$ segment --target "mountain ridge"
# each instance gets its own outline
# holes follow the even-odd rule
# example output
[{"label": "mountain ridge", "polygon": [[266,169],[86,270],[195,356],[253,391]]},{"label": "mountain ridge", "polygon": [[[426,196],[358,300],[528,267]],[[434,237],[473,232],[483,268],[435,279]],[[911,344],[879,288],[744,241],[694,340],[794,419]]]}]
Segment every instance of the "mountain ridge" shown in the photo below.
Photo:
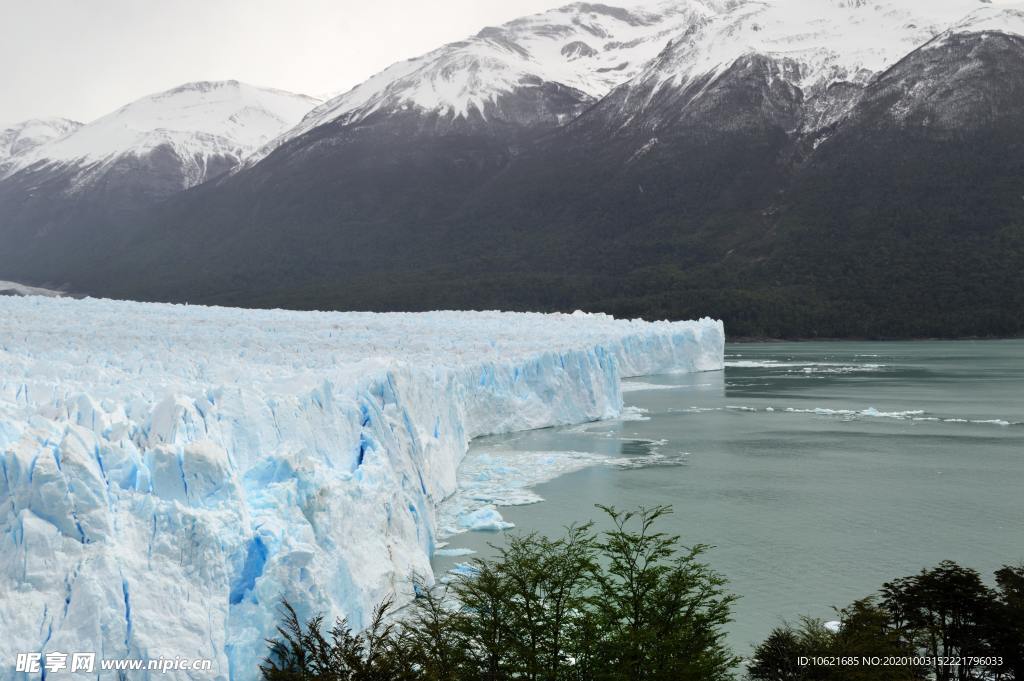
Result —
[{"label": "mountain ridge", "polygon": [[[597,69],[578,64],[608,45],[577,39],[612,24],[622,37],[648,20],[660,42],[664,3],[648,2],[633,10],[580,3],[519,21],[438,50],[326,103],[233,169],[114,223],[77,221],[76,238],[87,258],[63,259],[37,239],[15,256],[0,255],[0,274],[31,283],[58,282],[101,295],[259,307],[407,310],[448,308],[581,309],[652,318],[720,317],[740,336],[959,336],[1024,333],[1024,237],[1012,183],[1024,177],[1020,157],[1024,96],[1020,96],[1020,3],[994,5],[968,0],[809,3],[797,0],[704,3],[672,3],[688,24],[629,77],[608,75],[603,95],[532,73],[493,81],[495,98],[473,100],[478,90],[450,90],[466,108],[416,98],[434,77],[461,84],[477,66],[475,49],[502,56],[498,67],[529,62],[531,41],[508,34],[527,25],[561,64],[593,76]],[[930,296],[939,291],[951,304],[945,310]],[[5,212],[4,183],[0,183],[0,217]],[[409,72],[426,76],[410,86]]]},{"label": "mountain ridge", "polygon": [[186,84],[140,98],[90,123],[82,125],[19,156],[6,175],[58,166],[77,166],[78,182],[87,183],[112,164],[127,156],[143,157],[162,147],[168,147],[186,165],[182,178],[184,189],[209,179],[215,173],[206,167],[219,158],[234,159],[233,165],[262,145],[291,127],[318,101],[310,97],[267,88],[259,88],[235,81],[201,81]]}]

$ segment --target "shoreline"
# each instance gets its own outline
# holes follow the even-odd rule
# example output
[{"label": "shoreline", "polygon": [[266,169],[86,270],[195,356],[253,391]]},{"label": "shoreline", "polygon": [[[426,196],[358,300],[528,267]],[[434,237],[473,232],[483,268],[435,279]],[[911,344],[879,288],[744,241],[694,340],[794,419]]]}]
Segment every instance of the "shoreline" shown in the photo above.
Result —
[{"label": "shoreline", "polygon": [[827,343],[853,342],[888,343],[912,343],[925,342],[929,343],[946,342],[1012,341],[1024,340],[1024,335],[1018,336],[977,336],[955,337],[887,337],[880,338],[860,337],[784,337],[780,338],[772,337],[726,337],[726,344],[740,344],[769,343],[773,344],[792,343],[812,343],[816,342]]}]

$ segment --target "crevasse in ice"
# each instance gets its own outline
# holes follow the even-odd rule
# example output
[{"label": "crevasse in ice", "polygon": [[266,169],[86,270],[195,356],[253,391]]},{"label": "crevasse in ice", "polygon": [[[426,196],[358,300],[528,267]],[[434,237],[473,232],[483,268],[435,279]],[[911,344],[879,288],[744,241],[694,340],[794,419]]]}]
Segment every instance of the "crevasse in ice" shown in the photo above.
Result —
[{"label": "crevasse in ice", "polygon": [[[723,366],[723,328],[720,322],[650,323],[593,315],[478,313],[377,314],[258,311],[105,301],[30,297],[0,299],[0,680],[12,677],[17,652],[95,652],[106,658],[212,658],[215,671],[194,678],[254,680],[283,596],[308,616],[313,610],[361,624],[375,603],[392,594],[408,598],[413,574],[429,576],[440,502],[455,492],[457,466],[475,436],[616,417],[622,407],[620,377],[676,371],[718,370]],[[192,678],[180,671],[160,678]]]}]

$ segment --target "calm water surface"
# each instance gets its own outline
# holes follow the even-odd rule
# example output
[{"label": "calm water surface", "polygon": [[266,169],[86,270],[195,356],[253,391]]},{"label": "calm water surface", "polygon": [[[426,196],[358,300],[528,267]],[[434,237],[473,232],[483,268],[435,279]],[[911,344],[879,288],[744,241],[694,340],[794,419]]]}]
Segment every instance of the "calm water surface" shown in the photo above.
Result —
[{"label": "calm water surface", "polygon": [[[730,638],[738,652],[745,653],[783,619],[793,620],[804,614],[830,619],[833,605],[844,605],[876,590],[883,582],[950,558],[989,574],[1001,565],[1024,559],[1024,341],[964,342],[745,344],[728,346],[725,373],[638,378],[626,394],[626,403],[649,419],[595,423],[582,427],[544,430],[478,441],[472,451],[512,459],[520,452],[591,452],[628,461],[659,454],[663,464],[631,469],[602,464],[560,477],[534,488],[544,502],[500,509],[518,529],[556,535],[569,523],[599,518],[595,503],[628,508],[670,503],[676,511],[662,529],[681,535],[687,544],[713,544],[707,559],[742,597],[736,607]],[[471,532],[454,537],[450,544],[490,555],[501,534]],[[436,559],[437,570],[445,571],[458,559]]]}]

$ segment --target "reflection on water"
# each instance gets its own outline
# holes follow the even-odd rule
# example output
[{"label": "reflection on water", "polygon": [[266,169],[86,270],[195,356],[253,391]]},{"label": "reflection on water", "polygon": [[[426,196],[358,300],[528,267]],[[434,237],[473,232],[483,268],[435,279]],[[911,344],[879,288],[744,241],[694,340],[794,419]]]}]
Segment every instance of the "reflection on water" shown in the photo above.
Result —
[{"label": "reflection on water", "polygon": [[[731,633],[736,650],[745,652],[778,622],[805,614],[828,618],[833,605],[844,605],[877,589],[883,582],[950,558],[988,573],[1005,563],[1024,562],[1024,424],[1024,342],[1020,341],[946,343],[827,343],[730,345],[725,373],[648,377],[632,381],[625,394],[632,419],[526,433],[477,441],[467,459],[464,498],[479,506],[495,502],[502,517],[522,530],[556,534],[568,523],[600,518],[594,503],[630,507],[671,503],[676,511],[662,529],[680,534],[687,544],[705,543],[718,547],[707,557],[741,595]],[[451,547],[487,554],[502,534],[467,532],[450,537]],[[442,574],[455,560],[439,556],[435,565]]]},{"label": "reflection on water", "polygon": [[655,452],[655,444],[649,441],[639,440],[624,440],[619,443],[619,450],[617,454],[624,457],[648,456]]}]

